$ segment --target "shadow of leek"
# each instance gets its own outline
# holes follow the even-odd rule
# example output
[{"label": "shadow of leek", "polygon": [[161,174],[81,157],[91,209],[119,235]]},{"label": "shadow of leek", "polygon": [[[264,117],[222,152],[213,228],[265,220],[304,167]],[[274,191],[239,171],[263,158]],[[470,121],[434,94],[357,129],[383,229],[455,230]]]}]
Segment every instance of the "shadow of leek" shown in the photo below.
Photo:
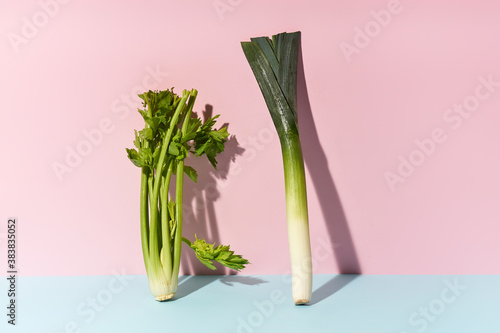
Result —
[{"label": "shadow of leek", "polygon": [[359,274],[340,274],[335,276],[321,286],[317,289],[313,291],[310,305],[313,305],[322,301],[327,298],[331,296],[351,282],[359,276]]},{"label": "shadow of leek", "polygon": [[341,274],[333,278],[318,289],[312,293],[312,305],[334,294],[358,276],[353,274],[361,274],[361,269],[348,224],[338,192],[328,166],[328,161],[324,150],[320,142],[315,123],[313,117],[306,84],[302,52],[299,48],[297,83],[299,130],[301,134],[301,142],[305,164],[308,170],[318,197],[332,250],[336,259],[338,270]]}]

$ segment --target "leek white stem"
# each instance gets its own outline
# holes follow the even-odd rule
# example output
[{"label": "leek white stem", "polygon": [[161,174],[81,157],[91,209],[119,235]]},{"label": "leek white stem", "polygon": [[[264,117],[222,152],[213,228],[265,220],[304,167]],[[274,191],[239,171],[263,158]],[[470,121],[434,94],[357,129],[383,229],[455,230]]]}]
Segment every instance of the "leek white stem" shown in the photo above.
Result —
[{"label": "leek white stem", "polygon": [[282,150],[285,178],[286,203],[288,231],[292,276],[292,289],[293,299],[295,304],[304,304],[310,302],[312,291],[312,266],[308,218],[307,197],[304,167],[300,141],[298,136],[291,135],[286,137],[281,137]]}]

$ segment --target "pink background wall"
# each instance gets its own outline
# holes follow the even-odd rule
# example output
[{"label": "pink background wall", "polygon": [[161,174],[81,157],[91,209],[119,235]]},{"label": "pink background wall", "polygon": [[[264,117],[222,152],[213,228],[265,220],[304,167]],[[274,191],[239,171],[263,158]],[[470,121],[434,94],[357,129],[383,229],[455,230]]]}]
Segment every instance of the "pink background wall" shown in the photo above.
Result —
[{"label": "pink background wall", "polygon": [[[371,274],[500,274],[496,259],[500,249],[498,220],[500,215],[499,195],[500,83],[500,3],[492,1],[320,1],[249,1],[242,0],[198,1],[39,1],[2,2],[0,13],[2,160],[0,167],[1,238],[5,237],[7,216],[18,216],[20,224],[20,272],[25,275],[92,275],[123,271],[130,274],[144,274],[140,242],[138,211],[139,170],[127,160],[124,148],[132,146],[133,130],[143,128],[135,95],[145,88],[196,88],[200,92],[195,108],[198,113],[212,106],[214,114],[220,113],[242,148],[233,139],[221,161],[220,173],[210,172],[206,161],[194,161],[202,178],[197,186],[188,183],[185,192],[192,211],[185,224],[186,237],[202,236],[229,244],[252,261],[245,274],[284,274],[289,266],[286,230],[282,166],[279,143],[262,97],[238,42],[251,37],[301,29],[304,73],[299,83],[300,124],[306,159],[312,245],[315,273],[356,272]],[[55,163],[65,164],[69,149],[86,153],[58,178],[53,168]],[[185,259],[184,272],[207,273],[206,269]],[[95,134],[90,146],[84,132]]]}]

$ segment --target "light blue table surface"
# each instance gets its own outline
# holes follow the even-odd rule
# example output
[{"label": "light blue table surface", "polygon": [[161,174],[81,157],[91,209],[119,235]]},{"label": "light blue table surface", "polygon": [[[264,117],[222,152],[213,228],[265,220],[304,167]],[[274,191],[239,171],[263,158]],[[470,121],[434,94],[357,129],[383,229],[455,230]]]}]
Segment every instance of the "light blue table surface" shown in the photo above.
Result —
[{"label": "light blue table surface", "polygon": [[[420,332],[461,333],[500,333],[500,276],[470,275],[447,276],[441,275],[314,275],[313,302],[307,306],[293,306],[289,277],[274,275],[250,276],[239,275],[223,276],[182,276],[176,299],[166,302],[155,302],[150,293],[145,275],[119,275],[105,276],[53,277],[20,277],[18,283],[17,313],[16,326],[8,325],[7,309],[4,307],[0,332],[40,332],[44,333],[89,332],[234,332],[242,333],[265,332],[411,333]],[[0,284],[3,305],[8,303],[6,277]]]}]

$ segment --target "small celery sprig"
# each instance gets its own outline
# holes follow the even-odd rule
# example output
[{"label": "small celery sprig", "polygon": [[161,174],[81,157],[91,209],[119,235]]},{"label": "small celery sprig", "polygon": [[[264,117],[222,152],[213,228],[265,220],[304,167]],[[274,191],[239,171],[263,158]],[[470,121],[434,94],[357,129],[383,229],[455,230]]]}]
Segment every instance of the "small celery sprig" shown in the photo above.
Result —
[{"label": "small celery sprig", "polygon": [[[196,183],[198,175],[194,168],[184,165],[184,161],[190,154],[196,156],[206,155],[213,167],[217,165],[216,156],[223,151],[229,134],[226,127],[214,129],[218,115],[203,121],[191,113],[198,93],[195,89],[190,91],[184,90],[181,96],[176,95],[172,89],[164,91],[149,91],[139,95],[143,102],[144,109],[138,109],[145,122],[145,128],[135,132],[134,149],[126,149],[128,157],[134,165],[141,168],[140,210],[142,251],[150,289],[156,300],[162,301],[172,298],[177,290],[181,256],[183,207],[183,175],[185,174]],[[219,262],[231,268],[242,269],[247,261],[229,251],[229,247],[222,247],[216,255]],[[170,197],[169,190],[173,174],[175,178],[175,197]],[[206,265],[206,257],[196,255]],[[199,239],[193,244],[201,244]]]},{"label": "small celery sprig", "polygon": [[239,271],[245,268],[245,265],[249,264],[249,261],[240,255],[235,255],[233,250],[232,252],[229,245],[220,245],[214,248],[215,244],[211,244],[207,243],[204,239],[198,239],[195,234],[195,242],[191,242],[185,238],[182,239],[188,246],[194,250],[197,258],[206,266],[212,270],[215,270],[216,268],[213,264],[212,259],[227,267],[235,270]]}]

